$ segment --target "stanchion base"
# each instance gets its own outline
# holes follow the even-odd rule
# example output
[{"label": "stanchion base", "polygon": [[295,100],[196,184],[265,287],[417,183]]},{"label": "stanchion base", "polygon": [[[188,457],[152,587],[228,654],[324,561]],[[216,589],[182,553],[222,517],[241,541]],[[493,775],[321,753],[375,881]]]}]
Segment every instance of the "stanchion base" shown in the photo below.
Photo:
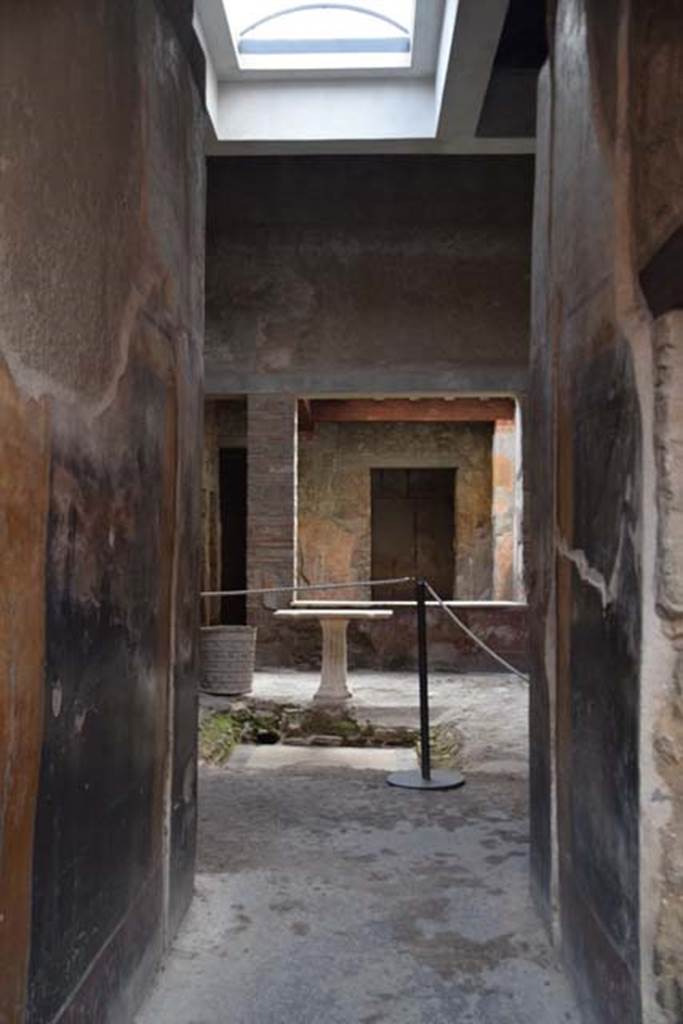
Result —
[{"label": "stanchion base", "polygon": [[390,774],[386,780],[389,785],[402,788],[426,790],[444,790],[457,788],[465,784],[465,778],[457,772],[437,770],[431,772],[431,779],[425,780],[419,770],[402,770]]}]

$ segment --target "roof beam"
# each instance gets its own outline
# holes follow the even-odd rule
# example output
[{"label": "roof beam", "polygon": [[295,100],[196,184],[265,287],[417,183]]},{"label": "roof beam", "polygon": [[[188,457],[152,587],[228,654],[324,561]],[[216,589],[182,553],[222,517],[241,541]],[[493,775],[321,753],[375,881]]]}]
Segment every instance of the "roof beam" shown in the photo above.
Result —
[{"label": "roof beam", "polygon": [[488,86],[495,56],[510,0],[458,0],[449,60],[442,91],[437,124],[437,137],[448,138],[455,135],[475,137]]},{"label": "roof beam", "polygon": [[499,420],[515,420],[515,404],[512,398],[458,398],[454,399],[386,399],[314,400],[310,402],[310,419],[314,422],[489,422]]}]

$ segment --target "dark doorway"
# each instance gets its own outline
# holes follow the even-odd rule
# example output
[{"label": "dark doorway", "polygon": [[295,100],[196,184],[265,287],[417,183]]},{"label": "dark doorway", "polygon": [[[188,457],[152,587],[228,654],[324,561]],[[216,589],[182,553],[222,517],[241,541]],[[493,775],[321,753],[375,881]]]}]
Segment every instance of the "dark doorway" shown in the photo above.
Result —
[{"label": "dark doorway", "polygon": [[[376,579],[410,576],[421,577],[429,581],[441,596],[452,598],[454,585],[454,507],[455,469],[372,469],[371,474],[371,496],[372,577]],[[375,588],[373,595],[378,600],[404,600],[413,596],[405,584]]]},{"label": "dark doorway", "polygon": [[[242,448],[220,448],[220,490],[222,583],[221,590],[246,590],[247,534],[247,451]],[[222,598],[222,621],[227,624],[246,624],[246,596]]]}]

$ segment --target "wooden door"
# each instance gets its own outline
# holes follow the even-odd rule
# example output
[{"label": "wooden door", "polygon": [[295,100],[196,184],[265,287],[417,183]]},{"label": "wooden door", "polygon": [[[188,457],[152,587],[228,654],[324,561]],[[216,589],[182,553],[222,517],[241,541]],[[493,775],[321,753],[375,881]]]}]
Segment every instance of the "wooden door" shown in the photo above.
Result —
[{"label": "wooden door", "polygon": [[[449,598],[453,596],[454,569],[454,501],[455,469],[395,469],[372,469],[371,489],[372,503],[371,507],[372,571],[373,580],[406,576],[422,577],[432,584],[439,594]],[[374,588],[374,599],[387,600],[413,599],[413,590],[403,584]]]}]

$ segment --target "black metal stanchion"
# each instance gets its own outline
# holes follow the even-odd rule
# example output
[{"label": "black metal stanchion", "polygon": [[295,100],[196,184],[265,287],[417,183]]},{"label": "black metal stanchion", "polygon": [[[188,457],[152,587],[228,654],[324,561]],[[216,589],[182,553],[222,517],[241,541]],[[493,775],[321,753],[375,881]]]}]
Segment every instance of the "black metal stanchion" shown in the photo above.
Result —
[{"label": "black metal stanchion", "polygon": [[412,789],[440,790],[456,788],[463,785],[465,781],[462,775],[456,772],[439,770],[432,771],[431,762],[429,712],[427,628],[426,611],[426,586],[424,580],[416,580],[416,591],[418,648],[419,697],[420,723],[420,747],[421,763],[420,770],[408,770],[395,772],[387,777],[388,785]]},{"label": "black metal stanchion", "polygon": [[426,616],[426,590],[424,581],[416,580],[418,651],[419,699],[421,747],[421,773],[423,781],[431,781],[431,761],[429,709],[428,674],[427,625]]}]

